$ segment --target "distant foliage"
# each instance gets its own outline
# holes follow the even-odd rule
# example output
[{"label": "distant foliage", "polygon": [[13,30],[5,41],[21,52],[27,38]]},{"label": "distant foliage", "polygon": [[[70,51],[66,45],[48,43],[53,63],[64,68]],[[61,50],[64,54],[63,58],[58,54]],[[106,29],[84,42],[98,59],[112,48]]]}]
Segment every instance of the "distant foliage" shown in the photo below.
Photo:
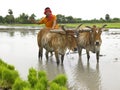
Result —
[{"label": "distant foliage", "polygon": [[[19,15],[18,17],[14,17],[14,14],[11,8],[10,10],[9,8],[8,13],[10,15],[6,15],[5,17],[0,16],[0,23],[3,24],[33,24],[34,22],[39,20],[40,19],[35,19],[36,15],[34,13],[30,15],[29,15],[25,13],[24,12]],[[115,17],[115,18],[110,18],[110,15],[108,14],[106,14],[104,18],[100,17],[100,19],[92,18],[94,19],[88,20],[82,20],[82,18],[78,17],[79,18],[75,18],[71,16],[67,16],[60,14],[55,15],[57,16],[57,22],[60,23],[97,23],[112,22],[120,22],[120,18],[119,18]],[[117,18],[118,19],[114,19],[116,18]],[[40,18],[42,18],[41,16]]]}]

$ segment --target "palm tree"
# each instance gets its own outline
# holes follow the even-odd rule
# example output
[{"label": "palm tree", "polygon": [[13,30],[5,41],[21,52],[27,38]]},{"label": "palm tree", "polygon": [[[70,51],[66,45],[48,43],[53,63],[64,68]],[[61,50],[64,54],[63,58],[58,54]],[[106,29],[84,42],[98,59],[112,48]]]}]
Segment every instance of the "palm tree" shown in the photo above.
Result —
[{"label": "palm tree", "polygon": [[109,14],[106,14],[105,16],[105,20],[108,21],[110,21],[110,17]]},{"label": "palm tree", "polygon": [[10,24],[14,23],[15,20],[13,14],[13,12],[10,8],[8,11],[9,15],[7,15],[6,14],[5,21]]},{"label": "palm tree", "polygon": [[10,9],[9,8],[8,12],[11,16],[13,13],[14,12]]}]

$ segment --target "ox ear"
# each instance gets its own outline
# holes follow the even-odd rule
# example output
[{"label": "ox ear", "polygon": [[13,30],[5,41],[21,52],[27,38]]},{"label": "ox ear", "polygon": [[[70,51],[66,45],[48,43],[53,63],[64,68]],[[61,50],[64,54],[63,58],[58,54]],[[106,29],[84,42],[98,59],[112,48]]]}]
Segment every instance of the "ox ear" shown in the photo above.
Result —
[{"label": "ox ear", "polygon": [[83,24],[80,24],[80,26],[79,24],[75,30],[78,30]]}]

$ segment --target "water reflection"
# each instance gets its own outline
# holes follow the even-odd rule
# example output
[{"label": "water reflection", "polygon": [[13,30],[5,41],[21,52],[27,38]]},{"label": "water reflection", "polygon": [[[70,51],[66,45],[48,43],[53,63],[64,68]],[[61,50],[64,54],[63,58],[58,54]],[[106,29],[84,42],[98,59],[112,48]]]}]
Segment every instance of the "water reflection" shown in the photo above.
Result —
[{"label": "water reflection", "polygon": [[111,29],[107,31],[105,31],[103,32],[107,35],[120,35],[120,29]]},{"label": "water reflection", "polygon": [[9,36],[12,37],[14,37],[14,33],[16,32],[9,32]]},{"label": "water reflection", "polygon": [[90,63],[87,63],[87,65],[83,65],[82,60],[78,60],[78,63],[74,64],[76,65],[70,66],[72,65],[67,65],[67,69],[65,70],[68,76],[68,82],[70,90],[102,90],[100,89],[101,83],[101,79],[99,69],[99,64],[96,64],[96,65],[95,69],[91,68]]},{"label": "water reflection", "polygon": [[[27,77],[28,72],[27,72],[30,67],[34,67],[38,69],[39,70],[45,70],[47,73],[49,80],[51,80],[59,74],[66,74],[66,75],[68,79],[68,84],[69,90],[119,90],[120,88],[119,84],[120,80],[119,75],[120,75],[119,71],[120,65],[120,59],[119,55],[120,47],[120,33],[119,35],[120,30],[111,30],[111,29],[108,31],[103,33],[102,40],[101,54],[106,56],[102,57],[100,57],[100,65],[96,64],[96,60],[94,55],[92,54],[90,59],[90,63],[87,63],[86,55],[82,55],[82,59],[84,60],[78,60],[78,55],[77,53],[75,54],[66,55],[65,57],[64,64],[63,66],[60,65],[58,66],[57,67],[55,59],[56,60],[54,56],[50,58],[48,62],[44,59],[42,60],[44,61],[38,61],[38,49],[36,36],[39,30],[0,30],[0,58],[2,58],[6,62],[15,66],[18,71],[19,71],[22,78],[26,79]],[[113,35],[112,33],[116,33],[117,32],[116,36],[115,34]],[[43,53],[43,57],[45,58],[45,56]]]},{"label": "water reflection", "polygon": [[56,75],[61,74],[66,74],[68,79],[68,86],[69,90],[101,90],[101,80],[99,68],[99,64],[96,64],[94,68],[91,68],[93,67],[89,64],[91,63],[87,63],[85,66],[82,61],[83,60],[77,60],[73,61],[72,59],[74,58],[69,58],[69,60],[66,59],[68,58],[66,58],[63,66],[59,65],[58,67],[56,64],[56,63],[52,57],[49,61],[43,60],[42,62],[41,59],[38,63],[38,70],[44,70],[46,71],[48,76],[50,80],[54,79]]},{"label": "water reflection", "polygon": [[54,61],[52,57],[51,57],[49,61],[43,60],[38,60],[38,70],[45,70],[48,76],[49,80],[53,80],[58,74],[62,74],[66,71],[64,71],[64,66],[59,65],[58,67],[55,61]]},{"label": "water reflection", "polygon": [[13,37],[19,35],[23,37],[29,35],[34,35],[35,36],[38,32],[40,30],[28,30],[30,29],[26,30],[22,30],[16,29],[18,30],[2,30],[1,29],[0,34],[6,34],[11,37]]}]

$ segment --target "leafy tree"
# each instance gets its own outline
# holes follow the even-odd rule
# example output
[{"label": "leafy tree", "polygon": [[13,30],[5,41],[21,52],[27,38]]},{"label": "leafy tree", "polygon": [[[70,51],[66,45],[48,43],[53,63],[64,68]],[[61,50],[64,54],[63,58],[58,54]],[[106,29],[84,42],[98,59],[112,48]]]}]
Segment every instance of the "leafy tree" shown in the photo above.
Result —
[{"label": "leafy tree", "polygon": [[82,21],[82,19],[80,18],[74,18],[74,22],[77,23],[81,23]]},{"label": "leafy tree", "polygon": [[10,15],[6,15],[5,18],[4,18],[6,23],[10,24],[14,23],[15,20],[13,15],[13,11],[10,9],[9,8],[8,13]]},{"label": "leafy tree", "polygon": [[102,18],[100,18],[100,22],[104,22],[106,21]]},{"label": "leafy tree", "polygon": [[71,16],[67,16],[66,18],[68,23],[73,23],[74,22],[74,18]]},{"label": "leafy tree", "polygon": [[[75,18],[71,16],[67,16],[60,14],[55,15],[57,16],[57,22],[60,23],[97,23],[112,22],[120,22],[120,19],[119,18],[115,18],[111,19],[109,14],[107,14],[105,15],[105,19],[102,18],[98,19],[95,18],[90,20],[83,20],[79,17],[80,18]],[[8,11],[8,15],[7,15],[4,17],[0,16],[0,22],[1,24],[6,23],[10,24],[15,23],[26,24],[30,24],[35,22],[36,20],[35,19],[36,15],[34,13],[29,16],[27,14],[23,13],[18,16],[20,17],[14,18],[14,17],[12,9],[9,9]]]},{"label": "leafy tree", "polygon": [[29,22],[32,23],[34,23],[36,15],[35,17],[35,14],[32,14],[29,18]]},{"label": "leafy tree", "polygon": [[4,19],[1,15],[0,18],[0,23],[4,23]]},{"label": "leafy tree", "polygon": [[29,23],[29,16],[27,14],[23,13],[21,14],[20,15],[17,19],[17,21],[18,23],[25,24]]},{"label": "leafy tree", "polygon": [[14,16],[12,15],[6,15],[5,19],[4,17],[6,23],[10,24],[14,23]]},{"label": "leafy tree", "polygon": [[33,14],[28,18],[33,19],[35,19],[36,15],[34,14]]},{"label": "leafy tree", "polygon": [[112,21],[115,22],[119,22],[120,20],[119,18],[113,18]]},{"label": "leafy tree", "polygon": [[57,16],[57,22],[60,23],[65,23],[66,21],[66,19],[64,15],[59,14],[55,16]]}]

